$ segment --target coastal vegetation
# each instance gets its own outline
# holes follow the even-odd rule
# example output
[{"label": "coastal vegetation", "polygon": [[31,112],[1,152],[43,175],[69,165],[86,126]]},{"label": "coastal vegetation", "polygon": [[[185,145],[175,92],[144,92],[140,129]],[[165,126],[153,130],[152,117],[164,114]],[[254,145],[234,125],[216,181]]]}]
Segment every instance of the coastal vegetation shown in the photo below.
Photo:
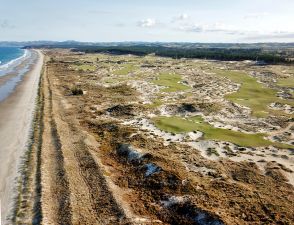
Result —
[{"label": "coastal vegetation", "polygon": [[[71,224],[78,221],[84,224],[96,224],[104,220],[112,224],[133,223],[133,214],[148,222],[158,221],[165,224],[177,224],[181,221],[188,221],[187,224],[195,224],[195,217],[201,215],[218,224],[244,224],[244,216],[240,215],[240,204],[252,223],[289,224],[293,216],[288,209],[292,209],[291,178],[294,169],[292,164],[293,134],[291,115],[293,108],[279,104],[285,102],[291,103],[291,88],[279,86],[276,81],[287,78],[289,74],[282,69],[279,73],[270,71],[281,67],[276,65],[257,66],[250,62],[232,62],[184,59],[178,60],[168,57],[159,57],[153,54],[141,57],[131,55],[95,54],[73,53],[67,49],[57,50],[46,50],[44,72],[40,86],[43,109],[37,121],[42,127],[36,126],[34,147],[25,160],[24,175],[25,182],[21,179],[14,217],[14,221],[50,221],[54,223]],[[263,200],[262,204],[248,188],[258,190],[258,194]],[[273,204],[278,207],[263,210],[265,205]],[[285,217],[267,217],[274,212]],[[282,65],[287,69],[293,68],[288,65]],[[225,213],[216,215],[216,211]]]},{"label": "coastal vegetation", "polygon": [[74,95],[83,95],[83,90],[80,88],[76,86],[75,86],[71,88],[71,94]]},{"label": "coastal vegetation", "polygon": [[76,70],[85,71],[90,71],[92,72],[96,70],[96,67],[94,65],[90,64],[83,64],[79,65],[74,65],[74,67],[72,67]]},{"label": "coastal vegetation", "polygon": [[267,52],[260,48],[220,48],[206,47],[200,48],[196,47],[192,48],[176,47],[168,47],[160,45],[155,46],[141,45],[132,45],[128,46],[75,46],[74,51],[82,51],[88,53],[109,53],[119,55],[134,54],[132,55],[142,56],[150,54],[155,54],[156,56],[160,56],[169,57],[177,59],[182,58],[196,58],[203,59],[226,60],[233,60],[237,61],[242,60],[256,60],[263,61],[269,63],[285,63],[289,62],[288,57],[278,52]]},{"label": "coastal vegetation", "polygon": [[166,87],[161,90],[164,92],[172,92],[181,91],[185,91],[190,89],[190,87],[182,83],[182,78],[179,74],[169,73],[162,73],[158,75],[154,81],[153,79],[153,83],[157,85],[163,86]]},{"label": "coastal vegetation", "polygon": [[291,76],[290,76],[286,78],[280,78],[277,83],[277,85],[283,87],[294,88],[294,75],[293,75]]},{"label": "coastal vegetation", "polygon": [[261,133],[251,134],[225,129],[220,128],[216,128],[211,125],[203,120],[201,116],[196,116],[188,118],[174,117],[169,117],[161,116],[153,119],[155,125],[161,130],[173,133],[183,133],[196,131],[200,131],[204,133],[204,139],[209,140],[227,141],[235,144],[240,146],[249,147],[270,146],[270,145],[282,148],[288,148],[292,146],[284,144],[272,142],[265,139],[266,135]]},{"label": "coastal vegetation", "polygon": [[135,65],[131,64],[124,64],[122,68],[113,72],[115,73],[113,74],[118,75],[126,75],[135,70],[136,66],[135,68]]},{"label": "coastal vegetation", "polygon": [[[281,102],[279,103],[294,105],[293,101],[277,98],[277,91],[271,88],[265,87],[264,85],[257,81],[257,79],[248,75],[247,73],[238,71],[220,70],[214,70],[213,72],[218,76],[225,77],[229,79],[233,82],[240,84],[240,87],[238,91],[231,94],[225,96],[228,100],[250,108],[252,111],[252,115],[259,117],[264,117],[268,115],[271,110],[268,106],[272,103],[277,102]],[[286,84],[288,82],[286,81],[282,84]]]}]

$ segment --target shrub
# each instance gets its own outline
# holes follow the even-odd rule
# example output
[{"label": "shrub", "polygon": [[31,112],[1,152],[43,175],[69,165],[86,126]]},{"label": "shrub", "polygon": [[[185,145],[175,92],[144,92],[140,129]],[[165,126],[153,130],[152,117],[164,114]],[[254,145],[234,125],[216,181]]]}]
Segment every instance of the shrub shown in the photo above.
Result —
[{"label": "shrub", "polygon": [[83,90],[81,88],[77,87],[73,87],[72,89],[71,87],[71,91],[72,95],[83,95]]}]

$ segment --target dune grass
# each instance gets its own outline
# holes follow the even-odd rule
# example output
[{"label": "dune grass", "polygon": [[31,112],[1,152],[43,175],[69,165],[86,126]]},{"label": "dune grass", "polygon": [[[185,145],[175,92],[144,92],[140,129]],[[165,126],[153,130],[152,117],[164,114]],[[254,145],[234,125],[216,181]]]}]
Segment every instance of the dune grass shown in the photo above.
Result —
[{"label": "dune grass", "polygon": [[80,65],[75,65],[74,68],[75,70],[90,71],[92,72],[96,70],[96,66],[94,65],[87,64],[84,64]]},{"label": "dune grass", "polygon": [[183,81],[182,80],[182,78],[179,74],[169,73],[162,73],[158,75],[157,79],[153,81],[154,84],[166,87],[161,91],[166,92],[173,92],[182,91],[186,91],[190,89],[190,87],[179,82]]},{"label": "dune grass", "polygon": [[164,102],[160,99],[156,99],[150,104],[146,104],[145,107],[148,108],[154,109],[155,108],[160,107],[163,103]]},{"label": "dune grass", "polygon": [[118,70],[114,71],[114,75],[128,75],[129,73],[134,71],[136,67],[134,66],[136,65],[130,64],[125,64],[122,66],[124,67]]},{"label": "dune grass", "polygon": [[278,79],[277,84],[278,86],[285,87],[294,88],[294,76],[291,76],[287,78],[282,78]]},{"label": "dune grass", "polygon": [[220,76],[226,77],[233,81],[233,82],[241,84],[240,89],[236,92],[225,96],[227,99],[238,104],[248,107],[252,110],[252,115],[258,117],[265,117],[272,113],[276,113],[268,107],[271,103],[276,102],[293,105],[293,102],[286,100],[281,99],[277,97],[277,91],[273,89],[265,87],[260,83],[258,83],[256,78],[250,76],[244,72],[235,71],[231,71],[215,70],[215,73]]},{"label": "dune grass", "polygon": [[114,77],[111,77],[104,79],[104,82],[107,84],[116,84],[120,82],[128,81],[129,79],[126,77],[118,77],[112,78]]},{"label": "dune grass", "polygon": [[160,129],[164,131],[175,133],[182,133],[189,132],[197,130],[204,133],[204,139],[213,140],[223,141],[227,141],[235,144],[239,146],[249,147],[270,146],[270,145],[275,146],[279,148],[290,148],[294,146],[292,146],[280,143],[272,142],[263,138],[267,135],[262,133],[253,134],[249,134],[220,128],[216,128],[211,125],[203,120],[201,116],[190,117],[186,119],[179,117],[166,117],[162,116],[153,119],[154,124]]}]

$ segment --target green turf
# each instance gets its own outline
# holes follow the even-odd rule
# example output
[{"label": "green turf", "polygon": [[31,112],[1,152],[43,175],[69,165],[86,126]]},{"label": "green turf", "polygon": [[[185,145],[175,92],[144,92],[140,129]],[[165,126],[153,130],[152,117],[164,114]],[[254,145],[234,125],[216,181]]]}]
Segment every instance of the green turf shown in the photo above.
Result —
[{"label": "green turf", "polygon": [[92,62],[94,63],[98,62],[99,60],[97,61],[97,58],[100,59],[100,61],[102,56],[98,54],[86,54],[83,56],[79,57],[79,60],[82,61]]},{"label": "green turf", "polygon": [[278,79],[277,84],[278,86],[285,87],[294,88],[294,76],[289,76],[291,77]]},{"label": "green turf", "polygon": [[166,92],[170,92],[185,91],[190,89],[190,87],[179,82],[183,81],[182,80],[182,78],[179,74],[169,73],[162,73],[158,75],[157,79],[152,82],[157,85],[164,86],[165,88],[161,91]]},{"label": "green turf", "polygon": [[128,75],[129,73],[134,71],[136,67],[134,66],[136,65],[130,64],[126,64],[122,66],[124,67],[120,69],[115,71],[114,72],[115,75]]},{"label": "green turf", "polygon": [[90,71],[95,71],[96,70],[96,66],[94,65],[83,64],[81,65],[75,65],[74,68],[75,70]]},{"label": "green turf", "polygon": [[233,81],[233,82],[241,84],[239,91],[225,96],[230,101],[249,107],[252,111],[252,115],[259,117],[265,117],[274,111],[267,107],[274,102],[278,102],[293,105],[294,103],[289,100],[284,100],[277,97],[277,91],[273,89],[265,87],[260,83],[257,82],[256,78],[252,77],[248,75],[244,72],[235,71],[231,71],[215,70],[215,73],[220,76],[226,77]]},{"label": "green turf", "polygon": [[267,146],[272,145],[281,148],[289,148],[294,147],[285,144],[277,143],[269,141],[263,138],[267,135],[260,133],[254,134],[250,134],[229,130],[220,128],[216,128],[206,122],[204,122],[201,116],[191,117],[187,119],[182,118],[178,117],[166,117],[162,116],[160,117],[154,118],[153,123],[160,129],[168,132],[177,133],[181,133],[190,132],[196,130],[200,131],[204,133],[204,138],[207,139],[212,140],[227,141],[235,144],[240,146],[249,147]]},{"label": "green turf", "polygon": [[162,100],[158,99],[154,100],[151,104],[146,104],[145,107],[148,108],[152,108],[150,109],[155,108],[156,108],[162,105],[163,104]]}]

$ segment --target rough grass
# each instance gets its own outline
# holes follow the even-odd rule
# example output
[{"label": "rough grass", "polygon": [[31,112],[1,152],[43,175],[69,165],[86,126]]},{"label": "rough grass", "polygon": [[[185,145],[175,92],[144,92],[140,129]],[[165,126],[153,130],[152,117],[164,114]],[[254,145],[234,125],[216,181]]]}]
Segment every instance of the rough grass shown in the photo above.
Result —
[{"label": "rough grass", "polygon": [[291,148],[291,146],[284,144],[272,142],[263,138],[267,135],[261,133],[255,134],[250,134],[229,130],[220,128],[216,128],[206,122],[203,121],[202,117],[198,116],[186,119],[178,117],[165,117],[161,116],[163,117],[158,117],[154,119],[155,125],[160,129],[168,132],[179,133],[190,132],[196,130],[200,131],[204,133],[204,139],[212,140],[227,141],[235,144],[240,146],[249,147],[269,146],[271,145],[275,146],[279,148]]},{"label": "rough grass", "polygon": [[165,88],[161,91],[168,92],[173,92],[182,91],[186,91],[190,89],[190,87],[179,82],[183,81],[182,80],[182,78],[179,74],[169,73],[162,73],[158,75],[157,79],[152,82],[155,84],[160,86],[164,86],[167,88]]},{"label": "rough grass", "polygon": [[135,69],[135,65],[131,64],[126,64],[122,66],[124,67],[118,70],[114,71],[114,75],[128,75],[129,73],[134,71]]},{"label": "rough grass", "polygon": [[294,76],[291,76],[287,78],[282,78],[277,81],[277,85],[283,87],[285,87],[294,88]]},{"label": "rough grass", "polygon": [[244,72],[236,71],[229,71],[215,70],[214,72],[218,75],[229,78],[233,82],[241,84],[239,91],[225,96],[227,99],[238,104],[248,107],[252,110],[252,115],[258,117],[266,117],[272,111],[268,107],[271,103],[275,102],[279,102],[284,104],[288,104],[292,105],[291,101],[281,99],[277,97],[277,91],[270,88],[265,87],[260,83],[257,82],[257,79],[248,75]]},{"label": "rough grass", "polygon": [[84,64],[80,65],[74,65],[73,69],[74,68],[76,70],[86,71],[90,71],[92,72],[96,70],[96,66],[94,65],[87,64]]},{"label": "rough grass", "polygon": [[105,79],[104,78],[104,82],[107,84],[118,84],[120,82],[128,81],[129,79],[121,77],[115,77],[117,78],[110,77]]},{"label": "rough grass", "polygon": [[145,107],[147,108],[151,108],[151,109],[159,107],[163,104],[163,101],[159,99],[154,100],[151,104],[146,104]]},{"label": "rough grass", "polygon": [[208,148],[207,151],[207,155],[210,156],[214,154],[214,155],[219,156],[219,154],[215,148]]}]

